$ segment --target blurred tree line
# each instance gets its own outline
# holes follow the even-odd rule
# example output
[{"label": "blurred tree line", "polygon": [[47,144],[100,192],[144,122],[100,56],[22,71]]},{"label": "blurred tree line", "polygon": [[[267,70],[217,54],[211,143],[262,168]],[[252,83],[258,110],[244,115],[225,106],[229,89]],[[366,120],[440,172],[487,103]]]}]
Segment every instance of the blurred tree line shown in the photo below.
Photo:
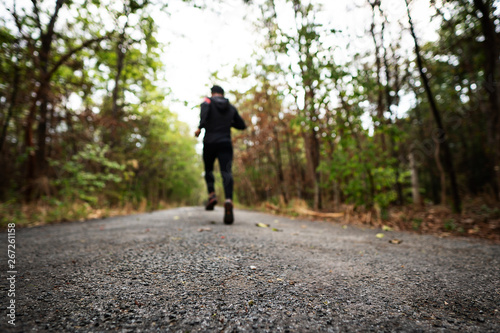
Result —
[{"label": "blurred tree line", "polygon": [[[495,0],[466,0],[430,1],[434,22],[439,22],[436,41],[425,41],[414,26],[414,4],[406,0],[364,0],[357,9],[367,17],[364,36],[350,34],[324,19],[324,9],[315,1],[284,0],[253,2],[260,10],[259,28],[267,38],[254,63],[236,69],[235,74],[243,80],[255,82],[250,90],[236,93],[239,108],[251,125],[248,131],[238,136],[237,143],[240,149],[236,162],[236,188],[240,201],[248,204],[263,201],[286,204],[295,199],[303,199],[316,209],[340,209],[343,203],[376,210],[383,218],[391,205],[422,204],[445,204],[460,212],[466,199],[481,197],[490,204],[498,207],[500,176],[500,131],[498,95],[500,19]],[[395,3],[404,10],[399,18],[388,15]]]},{"label": "blurred tree line", "polygon": [[[250,125],[248,130],[235,136],[235,188],[239,202],[250,205],[265,201],[286,204],[296,199],[306,200],[315,209],[342,209],[343,204],[377,210],[383,218],[390,206],[429,203],[450,205],[458,213],[468,198],[480,197],[498,206],[500,177],[500,129],[498,93],[500,20],[496,0],[432,0],[430,4],[439,27],[436,41],[427,42],[414,26],[414,4],[406,0],[366,0],[357,2],[358,8],[367,18],[362,37],[328,21],[329,14],[314,0],[256,0],[239,2],[241,6],[251,6],[261,12],[256,24],[265,41],[254,57],[253,63],[235,68],[235,75],[251,89],[232,91],[239,109]],[[53,205],[80,202],[93,206],[147,203],[152,209],[164,202],[197,203],[202,192],[200,159],[195,150],[195,141],[188,129],[164,103],[165,92],[158,87],[163,65],[160,60],[161,46],[156,39],[157,26],[150,14],[153,9],[166,8],[168,1],[128,0],[32,0],[26,7],[13,0],[0,19],[0,202],[47,202]],[[396,20],[388,10],[396,3],[405,11]]]},{"label": "blurred tree line", "polygon": [[92,206],[110,206],[131,203],[136,206],[146,200],[149,208],[158,207],[161,202],[192,202],[199,192],[201,168],[195,150],[195,142],[186,124],[180,122],[164,103],[166,92],[158,88],[162,66],[160,59],[161,46],[156,39],[157,26],[150,14],[152,3],[147,0],[110,1],[106,0],[56,1],[34,1],[21,3],[16,1],[3,5],[8,10],[1,15],[0,36],[0,202],[38,202],[42,200],[56,206],[67,203],[82,202]]}]

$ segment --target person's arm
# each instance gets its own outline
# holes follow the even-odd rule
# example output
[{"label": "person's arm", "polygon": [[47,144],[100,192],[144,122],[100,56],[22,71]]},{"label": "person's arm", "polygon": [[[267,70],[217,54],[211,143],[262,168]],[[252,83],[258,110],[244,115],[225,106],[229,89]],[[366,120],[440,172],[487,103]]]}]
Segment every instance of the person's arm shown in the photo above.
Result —
[{"label": "person's arm", "polygon": [[208,118],[210,108],[210,104],[211,100],[209,98],[205,98],[204,102],[201,105],[200,118],[200,122],[198,128],[195,132],[195,136],[197,137],[201,134],[201,129],[206,127],[206,123]]},{"label": "person's arm", "polygon": [[246,125],[244,121],[239,114],[236,108],[234,108],[235,110],[234,117],[233,115],[233,120],[231,126],[237,129],[242,130],[246,129],[247,126]]},{"label": "person's arm", "polygon": [[209,98],[205,98],[204,102],[201,105],[200,118],[200,122],[198,127],[199,129],[204,128],[206,127],[206,123],[208,118],[210,107],[211,100]]}]

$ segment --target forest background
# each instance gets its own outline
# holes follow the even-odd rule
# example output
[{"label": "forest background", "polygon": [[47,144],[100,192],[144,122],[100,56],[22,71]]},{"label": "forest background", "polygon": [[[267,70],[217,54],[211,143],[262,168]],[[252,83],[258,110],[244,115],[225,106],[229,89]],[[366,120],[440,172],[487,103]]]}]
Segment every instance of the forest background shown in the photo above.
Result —
[{"label": "forest background", "polygon": [[[484,0],[412,1],[400,0],[358,0],[347,5],[342,1],[258,0],[241,1],[261,38],[249,62],[231,65],[231,72],[212,72],[211,83],[221,84],[250,126],[246,131],[233,134],[235,149],[234,173],[237,203],[246,207],[261,207],[283,214],[329,217],[328,212],[342,212],[345,221],[399,229],[500,238],[500,128],[498,78],[500,16],[498,1]],[[0,31],[0,214],[2,226],[12,221],[25,225],[99,217],[202,203],[205,192],[199,146],[189,125],[181,121],[167,98],[171,93],[162,82],[169,80],[160,54],[170,47],[158,42],[158,25],[153,13],[160,11],[168,14],[175,1],[147,0],[67,0],[45,1],[33,0],[22,6],[16,1],[3,4]],[[415,28],[413,15],[424,3],[432,14],[431,34]],[[176,1],[203,12],[226,4],[224,0]],[[347,6],[362,21],[339,20]]]}]

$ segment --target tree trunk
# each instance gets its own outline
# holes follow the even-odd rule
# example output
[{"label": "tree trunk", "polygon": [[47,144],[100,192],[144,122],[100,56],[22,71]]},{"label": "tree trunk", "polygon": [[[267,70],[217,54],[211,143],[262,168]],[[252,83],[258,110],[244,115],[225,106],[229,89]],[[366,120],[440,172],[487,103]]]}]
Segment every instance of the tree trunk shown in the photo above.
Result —
[{"label": "tree trunk", "polygon": [[[116,48],[116,52],[117,62],[116,72],[114,80],[114,85],[112,93],[112,102],[111,117],[112,117],[110,133],[111,136],[110,141],[110,146],[113,147],[118,144],[118,139],[116,131],[117,125],[118,125],[121,112],[119,103],[120,95],[119,97],[120,84],[123,72],[126,53],[125,36],[125,32],[122,32]],[[125,30],[127,24],[124,29]]]},{"label": "tree trunk", "polygon": [[[396,148],[396,142],[393,134],[389,132],[389,138],[391,146],[391,154],[395,161],[393,166],[395,173],[395,185],[397,196],[397,201],[400,206],[404,205],[403,185],[400,181],[400,160],[398,157],[398,152]],[[387,48],[383,46],[384,53],[383,57],[385,69],[385,73],[386,85],[385,91],[387,108],[387,112],[392,115],[391,107],[395,101],[391,95],[391,88],[389,84],[391,79],[391,77],[387,55]],[[386,119],[389,126],[394,126],[391,118]],[[397,84],[393,91],[397,94],[399,91],[399,87]],[[397,79],[400,74],[396,71],[393,76]]]},{"label": "tree trunk", "polygon": [[[60,10],[64,4],[66,0],[57,0],[55,5],[54,12],[48,24],[45,32],[40,31],[41,46],[38,58],[40,64],[39,71],[40,78],[39,80],[40,88],[36,97],[34,103],[39,103],[39,115],[37,132],[38,136],[38,149],[36,154],[37,164],[38,164],[37,177],[44,176],[46,171],[46,155],[47,117],[51,77],[57,67],[50,71],[49,70],[49,62],[52,45],[55,33],[54,29],[58,16]],[[35,8],[37,7],[37,1],[33,1]]]},{"label": "tree trunk", "polygon": [[334,210],[337,211],[340,209],[340,204],[341,200],[340,195],[340,188],[339,183],[335,180],[334,180],[332,185],[333,189],[333,193],[334,199],[333,197],[334,205]]},{"label": "tree trunk", "polygon": [[297,161],[295,152],[293,151],[289,133],[287,131],[286,136],[286,140],[289,158],[290,163],[291,167],[291,172],[292,182],[295,186],[296,194],[297,198],[300,199],[302,198],[302,185],[300,173],[300,169]]},{"label": "tree trunk", "polygon": [[39,92],[39,97],[38,101],[40,102],[39,111],[38,125],[37,130],[37,142],[38,148],[36,152],[37,168],[38,166],[36,177],[44,176],[46,172],[46,154],[47,146],[46,142],[47,134],[47,126],[48,98],[48,88],[49,82],[42,82]]},{"label": "tree trunk", "polygon": [[418,171],[412,147],[410,149],[409,157],[408,155],[409,161],[409,165],[411,174],[412,192],[413,203],[416,205],[420,206],[422,205],[422,201],[420,196]]},{"label": "tree trunk", "polygon": [[[374,1],[373,3],[369,2],[372,9],[372,22],[370,28],[370,34],[371,34],[375,49],[376,81],[377,79],[377,111],[376,115],[378,119],[380,125],[378,127],[382,127],[384,123],[382,120],[384,117],[384,111],[383,86],[381,82],[382,60],[381,62],[380,51],[381,47],[377,39],[375,31],[375,17],[376,7],[380,6],[380,1]],[[376,138],[380,140],[383,151],[386,151],[386,140],[384,132],[375,134]],[[382,35],[384,28],[384,24],[382,27]]]},{"label": "tree trunk", "polygon": [[313,183],[314,197],[314,209],[317,210],[322,208],[321,198],[320,181],[320,173],[318,169],[319,165],[319,141],[315,129],[311,127],[310,132],[304,132],[303,134],[305,145],[306,154],[307,162],[308,174]]},{"label": "tree trunk", "polygon": [[489,118],[488,141],[491,152],[493,181],[492,181],[495,192],[495,197],[498,202],[500,199],[500,126],[500,111],[498,91],[497,68],[500,51],[497,38],[496,28],[494,23],[491,18],[491,9],[489,5],[482,0],[474,0],[474,5],[478,11],[483,15],[480,17],[481,27],[485,40],[483,44],[486,57],[486,61],[484,62],[485,80],[484,84],[488,94],[490,107]]},{"label": "tree trunk", "polygon": [[25,132],[25,147],[27,155],[27,162],[26,185],[24,188],[24,193],[25,201],[30,202],[32,199],[33,187],[37,169],[36,166],[35,150],[33,128],[36,112],[36,104],[34,103],[30,106],[30,111],[26,119]]},{"label": "tree trunk", "polygon": [[0,153],[2,152],[8,129],[10,121],[13,115],[14,109],[16,107],[18,90],[19,86],[19,68],[16,63],[14,66],[14,74],[12,90],[10,102],[4,124],[3,123],[2,131],[0,135]]},{"label": "tree trunk", "polygon": [[321,174],[319,170],[320,158],[320,143],[315,129],[313,127],[310,135],[311,135],[313,157],[314,173],[314,209],[319,211],[322,207],[321,178]]},{"label": "tree trunk", "polygon": [[[418,122],[418,128],[419,140],[416,144],[419,146],[417,148],[413,142],[412,144],[412,152],[418,149],[423,155],[423,163],[425,163],[424,170],[428,170],[429,179],[431,188],[432,198],[434,204],[439,204],[439,197],[436,190],[437,186],[436,178],[435,173],[433,168],[432,153],[432,148],[427,148],[424,143],[426,142],[425,137],[423,121],[421,115],[419,105],[415,109],[416,119]],[[415,153],[413,153],[414,159],[415,157]],[[413,91],[417,94],[416,90]]]},{"label": "tree trunk", "polygon": [[288,198],[287,189],[284,177],[282,158],[281,153],[281,149],[279,140],[278,133],[276,128],[273,128],[274,137],[276,144],[276,158],[277,164],[276,162],[278,178],[280,190],[282,196],[285,204],[288,204]]},{"label": "tree trunk", "polygon": [[123,34],[122,36],[122,40],[118,43],[116,52],[117,58],[117,71],[115,75],[113,92],[112,93],[112,114],[114,118],[117,118],[119,110],[118,99],[119,101],[119,94],[120,82],[124,66],[125,52],[123,51],[124,45]]},{"label": "tree trunk", "polygon": [[[28,152],[27,173],[27,185],[25,188],[25,197],[29,202],[32,198],[33,190],[35,179],[44,175],[46,170],[46,151],[47,113],[48,107],[51,75],[55,71],[49,71],[49,64],[50,54],[54,33],[54,28],[60,10],[65,0],[57,0],[54,11],[47,26],[46,32],[42,30],[42,23],[37,15],[37,24],[40,30],[40,48],[38,51],[38,82],[39,86],[33,97],[31,107],[27,119],[25,131],[26,141],[26,148]],[[33,133],[33,126],[36,119],[36,113],[37,109],[39,113],[37,131],[37,148],[35,148]],[[35,13],[38,13],[38,1],[34,0],[32,1]]]},{"label": "tree trunk", "polygon": [[[392,115],[391,107],[393,104],[393,98],[391,95],[391,73],[388,60],[387,49],[384,42],[385,23],[381,23],[380,42],[377,40],[377,36],[375,32],[375,19],[376,7],[383,14],[380,8],[380,1],[369,2],[372,9],[372,22],[370,31],[375,47],[376,75],[378,96],[377,103],[377,117],[381,127],[393,125],[391,118],[384,118],[384,110]],[[398,205],[404,205],[403,186],[400,181],[399,159],[395,145],[396,145],[393,135],[389,133],[390,150],[391,154],[395,161],[393,167],[395,174],[395,188],[397,196],[397,201]],[[381,141],[382,151],[387,151],[386,137],[384,132],[378,134]],[[385,88],[382,82],[382,65],[384,66],[385,82]],[[394,73],[397,82],[398,72]],[[397,85],[394,91],[398,92],[399,88]],[[388,19],[383,15],[384,20]],[[384,101],[384,92],[385,94],[385,104]]]},{"label": "tree trunk", "polygon": [[441,192],[440,201],[442,205],[446,205],[446,181],[445,172],[442,166],[440,159],[440,146],[439,141],[435,140],[436,144],[435,151],[435,159],[438,170],[439,171],[440,179]]},{"label": "tree trunk", "polygon": [[411,34],[414,40],[418,68],[420,73],[433,115],[435,119],[439,136],[438,143],[443,146],[444,158],[444,163],[447,169],[451,184],[451,188],[453,200],[453,208],[455,212],[460,213],[461,211],[461,202],[457,184],[455,172],[451,152],[448,143],[445,130],[441,120],[440,113],[438,109],[428,81],[427,75],[425,74],[419,46],[417,38],[414,29],[409,7],[408,0],[405,0]]}]

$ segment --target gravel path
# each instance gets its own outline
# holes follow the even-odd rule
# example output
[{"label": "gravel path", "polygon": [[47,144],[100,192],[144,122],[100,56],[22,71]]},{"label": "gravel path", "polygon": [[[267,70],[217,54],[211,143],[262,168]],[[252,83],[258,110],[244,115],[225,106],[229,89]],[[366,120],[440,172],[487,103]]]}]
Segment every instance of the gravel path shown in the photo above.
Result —
[{"label": "gravel path", "polygon": [[[482,332],[500,332],[500,245],[474,240],[456,239],[346,227],[339,224],[293,220],[254,212],[236,211],[236,224],[229,226],[221,224],[222,208],[207,213],[200,207],[190,207],[145,214],[16,230],[16,254],[15,297],[8,297],[10,281],[5,278],[7,271],[7,233],[1,233],[2,255],[1,303],[2,307],[1,332],[53,331],[58,332],[251,332]],[[5,307],[15,299],[15,326],[9,325]],[[256,223],[270,224],[270,228],[257,227]],[[390,244],[391,239],[403,240],[401,244]],[[385,238],[377,238],[376,234],[384,232]]]}]

